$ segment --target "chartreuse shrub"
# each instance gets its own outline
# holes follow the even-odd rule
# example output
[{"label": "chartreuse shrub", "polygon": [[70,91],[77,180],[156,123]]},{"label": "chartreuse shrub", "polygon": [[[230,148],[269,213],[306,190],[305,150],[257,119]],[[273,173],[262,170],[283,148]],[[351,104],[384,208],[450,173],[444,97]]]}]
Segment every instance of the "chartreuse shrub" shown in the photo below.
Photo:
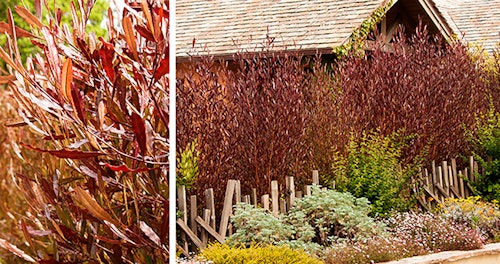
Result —
[{"label": "chartreuse shrub", "polygon": [[477,182],[472,183],[480,196],[487,200],[495,200],[500,201],[500,113],[498,113],[492,101],[489,111],[487,113],[480,115],[476,118],[477,128],[475,132],[469,131],[469,138],[474,148],[474,156],[482,169],[482,173],[476,175],[477,179]]},{"label": "chartreuse shrub", "polygon": [[199,173],[198,168],[199,152],[196,147],[197,147],[197,140],[195,140],[187,145],[184,150],[182,150],[178,156],[177,163],[177,185],[180,186],[185,185],[187,190],[191,189]]},{"label": "chartreuse shrub", "polygon": [[254,208],[250,205],[238,204],[231,220],[236,231],[228,240],[229,245],[242,245],[249,246],[254,243],[280,245],[286,245],[292,248],[301,248],[314,255],[323,255],[324,249],[340,241],[351,240],[356,240],[381,233],[383,229],[375,223],[374,219],[368,216],[370,209],[368,200],[364,198],[356,198],[348,193],[341,193],[334,190],[323,190],[318,187],[313,187],[311,195],[296,200],[294,205],[287,214],[276,217],[260,208]]},{"label": "chartreuse shrub", "polygon": [[393,210],[399,211],[408,209],[413,202],[410,195],[409,183],[418,166],[414,165],[400,166],[403,143],[396,132],[389,136],[384,136],[376,132],[371,133],[364,133],[359,137],[352,136],[348,144],[347,150],[347,154],[343,156],[337,153],[334,163],[332,167],[333,180],[335,181],[336,187],[339,191],[349,192],[358,197],[366,197],[371,203],[373,213],[381,215],[386,215]]},{"label": "chartreuse shrub", "polygon": [[248,263],[252,264],[269,263],[269,264],[274,263],[279,264],[283,263],[290,264],[318,264],[323,262],[310,256],[302,250],[292,249],[286,246],[263,245],[253,244],[248,247],[238,246],[230,246],[226,244],[212,244],[200,252],[200,259],[208,260],[216,264],[233,264]]},{"label": "chartreuse shrub", "polygon": [[500,241],[500,209],[497,203],[483,201],[480,196],[471,196],[465,199],[457,199],[449,198],[445,200],[445,202],[438,207],[438,213],[447,218],[449,218],[460,223],[464,223],[473,228],[479,228],[485,237],[495,242]]}]

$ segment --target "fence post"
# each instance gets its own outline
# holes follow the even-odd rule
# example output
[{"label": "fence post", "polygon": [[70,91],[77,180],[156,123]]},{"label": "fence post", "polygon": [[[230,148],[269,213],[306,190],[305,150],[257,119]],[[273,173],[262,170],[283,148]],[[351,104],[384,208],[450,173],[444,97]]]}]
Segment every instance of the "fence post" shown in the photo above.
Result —
[{"label": "fence post", "polygon": [[252,204],[253,204],[256,209],[258,205],[257,198],[257,193],[256,188],[252,188],[251,198],[252,202]]},{"label": "fence post", "polygon": [[318,170],[313,170],[312,175],[312,184],[315,185],[319,185],[319,174]]},{"label": "fence post", "polygon": [[444,161],[443,160],[441,170],[442,168],[442,173],[444,180],[444,188],[443,188],[445,191],[447,196],[449,197],[450,195],[450,185],[448,172],[448,168],[447,161]]},{"label": "fence post", "polygon": [[211,227],[215,229],[216,225],[216,217],[215,210],[214,195],[213,188],[210,188],[205,191],[206,205],[207,209],[211,210],[210,211],[210,220],[208,221]]},{"label": "fence post", "polygon": [[190,227],[194,234],[194,235],[198,236],[196,218],[198,217],[197,204],[197,199],[196,195],[191,195],[190,198],[190,217],[189,215],[190,223]]},{"label": "fence post", "polygon": [[[179,210],[182,214],[181,219],[178,219],[177,223],[178,225],[181,220],[185,225],[186,223],[185,227],[187,227],[187,206],[186,195],[185,186],[180,186],[177,188],[178,200],[178,204]],[[185,233],[181,233],[181,245],[183,249],[187,252],[188,252],[188,243],[186,239]],[[189,231],[183,230],[187,233]]]},{"label": "fence post", "polygon": [[295,192],[294,177],[292,176],[286,178],[286,193],[287,211],[294,205],[295,201]]},{"label": "fence post", "polygon": [[271,190],[272,208],[272,214],[277,217],[279,212],[279,191],[278,182],[275,180],[271,182]]},{"label": "fence post", "polygon": [[262,195],[261,199],[261,203],[264,210],[269,211],[269,194],[264,194],[266,195]]},{"label": "fence post", "polygon": [[235,186],[235,204],[242,202],[241,201],[241,184],[240,180],[237,180]]},{"label": "fence post", "polygon": [[227,184],[222,214],[221,216],[221,220],[219,228],[219,234],[225,238],[228,227],[229,222],[229,218],[232,212],[232,208],[233,196],[235,191],[236,181],[234,180],[229,180]]}]

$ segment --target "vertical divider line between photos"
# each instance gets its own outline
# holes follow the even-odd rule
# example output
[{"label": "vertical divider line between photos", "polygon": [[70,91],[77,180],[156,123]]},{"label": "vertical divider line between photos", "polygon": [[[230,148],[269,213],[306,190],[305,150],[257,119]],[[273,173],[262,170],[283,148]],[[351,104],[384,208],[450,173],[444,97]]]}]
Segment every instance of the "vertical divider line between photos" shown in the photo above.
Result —
[{"label": "vertical divider line between photos", "polygon": [[169,173],[168,177],[169,185],[169,264],[176,264],[176,40],[176,0],[166,0],[169,7],[169,56],[169,135]]}]

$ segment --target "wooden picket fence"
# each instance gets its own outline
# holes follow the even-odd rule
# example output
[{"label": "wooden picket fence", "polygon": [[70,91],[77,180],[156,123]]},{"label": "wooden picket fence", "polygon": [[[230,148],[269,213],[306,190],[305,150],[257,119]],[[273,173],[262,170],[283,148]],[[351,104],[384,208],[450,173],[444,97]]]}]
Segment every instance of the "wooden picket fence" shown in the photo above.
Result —
[{"label": "wooden picket fence", "polygon": [[[450,162],[444,161],[439,166],[433,161],[430,169],[426,168],[422,168],[421,175],[422,182],[419,186],[423,189],[423,193],[416,197],[420,205],[430,211],[437,203],[443,203],[445,198],[466,198],[473,195],[472,183],[476,181],[476,176],[479,171],[477,160],[476,162],[472,156],[469,158],[468,167],[464,168],[461,170],[457,169],[456,160],[452,158]],[[418,194],[417,190],[413,190]]]},{"label": "wooden picket fence", "polygon": [[286,184],[283,195],[280,195],[280,190],[278,181],[271,181],[271,194],[267,194],[257,197],[257,190],[253,188],[251,194],[241,195],[240,181],[234,180],[229,180],[226,187],[224,203],[219,223],[216,223],[216,215],[213,189],[210,188],[205,191],[205,200],[206,208],[199,210],[197,204],[197,198],[194,194],[187,199],[185,187],[182,186],[177,189],[178,206],[181,216],[177,221],[178,227],[182,230],[178,244],[178,248],[187,256],[189,252],[195,251],[199,249],[205,248],[209,240],[215,240],[223,243],[227,237],[233,233],[233,228],[229,221],[232,214],[234,205],[241,202],[261,207],[269,211],[276,216],[281,213],[286,213],[293,205],[296,198],[300,198],[304,195],[310,195],[312,186],[313,185],[319,185],[319,175],[318,171],[313,171],[312,176],[312,185],[306,185],[303,191],[295,189],[294,177],[286,177]]},{"label": "wooden picket fence", "polygon": [[[319,171],[313,171],[311,185],[304,186],[304,190],[296,190],[293,177],[286,177],[286,182],[281,195],[278,181],[271,181],[271,193],[257,197],[257,191],[254,187],[251,193],[242,195],[239,181],[230,179],[227,183],[222,211],[219,219],[215,211],[214,192],[211,187],[205,191],[205,201],[206,207],[200,210],[197,205],[197,198],[194,194],[187,199],[184,185],[177,190],[178,206],[181,216],[176,222],[181,232],[178,242],[178,247],[187,257],[189,253],[206,247],[208,242],[214,240],[224,244],[225,239],[234,232],[230,220],[234,205],[241,202],[261,207],[275,215],[286,212],[294,205],[295,199],[311,194],[312,185],[319,185]],[[414,188],[419,203],[424,209],[431,210],[437,204],[443,202],[445,198],[465,198],[472,195],[471,183],[475,181],[475,174],[478,170],[478,164],[470,157],[469,167],[458,171],[454,158],[450,162],[444,161],[439,165],[432,161],[431,168],[421,168],[420,182],[416,182]]]}]

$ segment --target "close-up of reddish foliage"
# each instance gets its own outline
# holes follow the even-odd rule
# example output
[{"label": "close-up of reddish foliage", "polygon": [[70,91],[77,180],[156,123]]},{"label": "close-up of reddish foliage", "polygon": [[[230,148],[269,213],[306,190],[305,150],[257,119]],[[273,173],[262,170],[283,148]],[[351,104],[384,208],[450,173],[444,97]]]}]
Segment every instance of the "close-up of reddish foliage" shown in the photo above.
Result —
[{"label": "close-up of reddish foliage", "polygon": [[[108,34],[106,38],[87,33],[85,29],[93,1],[81,0],[71,4],[72,25],[61,24],[57,13],[48,13],[48,23],[43,23],[40,12],[33,14],[24,7],[16,7],[15,11],[32,27],[28,36],[41,51],[22,63],[17,44],[17,37],[13,20],[9,19],[10,30],[5,47],[0,49],[0,56],[12,71],[7,85],[19,106],[18,112],[22,122],[34,132],[35,144],[19,142],[24,151],[44,153],[66,162],[67,166],[63,173],[51,163],[37,173],[23,174],[18,171],[16,177],[20,188],[29,202],[25,212],[20,212],[22,229],[30,247],[22,254],[24,259],[46,263],[73,262],[123,261],[140,262],[165,262],[168,258],[168,187],[168,115],[169,13],[168,4],[162,1],[126,1],[126,7],[116,20],[112,11],[108,12]],[[35,0],[37,10],[48,3]],[[123,30],[113,23],[119,21]]]}]

